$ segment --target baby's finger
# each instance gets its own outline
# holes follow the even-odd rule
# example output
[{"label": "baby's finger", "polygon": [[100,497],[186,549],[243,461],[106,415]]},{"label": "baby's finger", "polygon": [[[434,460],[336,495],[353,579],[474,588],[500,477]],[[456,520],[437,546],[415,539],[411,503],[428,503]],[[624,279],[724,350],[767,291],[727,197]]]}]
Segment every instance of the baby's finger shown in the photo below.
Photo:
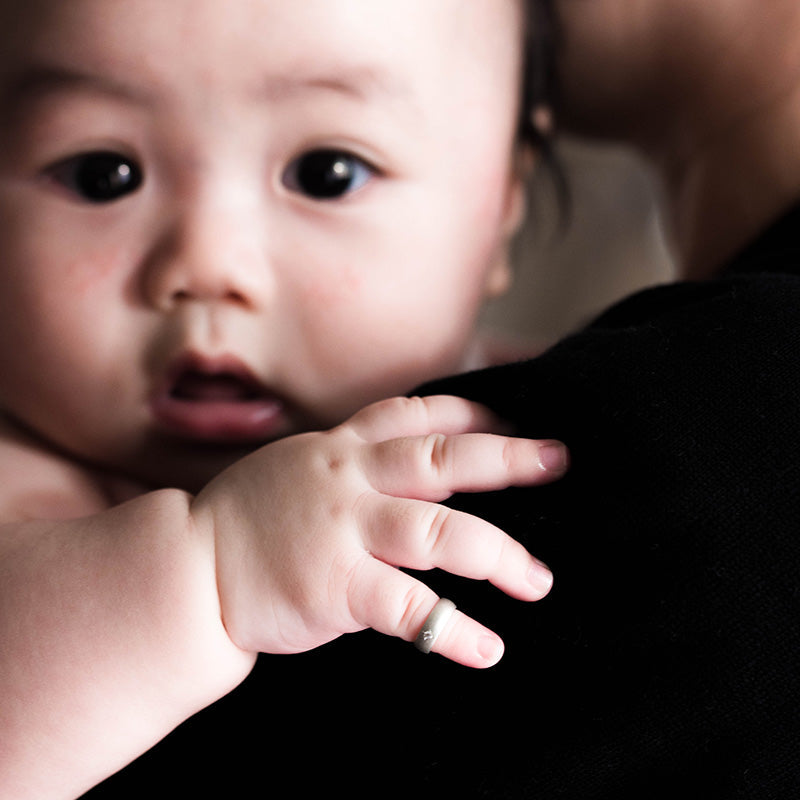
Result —
[{"label": "baby's finger", "polygon": [[371,404],[354,415],[345,425],[366,441],[375,442],[406,436],[421,436],[432,433],[449,434],[475,432],[507,432],[508,426],[482,405],[454,396],[441,395],[424,397],[396,397]]},{"label": "baby's finger", "polygon": [[[414,578],[375,559],[365,559],[358,574],[354,577],[348,599],[354,618],[361,624],[385,634],[399,637],[408,642],[415,641],[438,600],[434,592]],[[468,667],[485,668],[494,665],[503,655],[504,647],[501,639],[495,633],[459,611],[454,611],[432,643],[431,650]]]},{"label": "baby's finger", "polygon": [[440,501],[457,492],[472,492],[497,490],[512,486],[532,485],[549,482],[562,476],[568,468],[568,452],[564,445],[553,440],[534,440],[476,433],[447,436],[442,434],[394,439],[377,443],[365,450],[364,467],[371,484],[377,491],[395,496]]},{"label": "baby's finger", "polygon": [[359,523],[364,548],[377,558],[387,563],[410,569],[423,570],[439,568],[453,574],[476,580],[487,580],[508,595],[524,601],[534,601],[542,598],[552,589],[553,577],[549,569],[534,557],[517,541],[492,524],[478,517],[433,503],[384,497],[377,494],[363,498]]}]

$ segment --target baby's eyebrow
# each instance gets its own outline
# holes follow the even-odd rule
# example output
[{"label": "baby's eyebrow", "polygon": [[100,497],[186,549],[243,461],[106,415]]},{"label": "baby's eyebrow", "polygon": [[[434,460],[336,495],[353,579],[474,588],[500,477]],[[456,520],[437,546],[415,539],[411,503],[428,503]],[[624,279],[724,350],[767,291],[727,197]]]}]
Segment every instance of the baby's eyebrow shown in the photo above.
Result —
[{"label": "baby's eyebrow", "polygon": [[[330,68],[292,69],[270,74],[258,80],[254,87],[254,100],[279,103],[301,98],[305,95],[321,92],[337,95],[365,104],[382,101],[396,108],[403,115],[417,116],[418,107],[414,93],[398,76],[373,65],[346,65],[336,64]],[[0,108],[7,113],[10,108],[19,110],[57,93],[73,91],[97,94],[141,106],[152,106],[158,103],[158,90],[150,91],[145,83],[129,83],[117,77],[93,71],[85,71],[71,65],[38,62],[27,64],[0,87]]]},{"label": "baby's eyebrow", "polygon": [[263,84],[263,94],[270,100],[282,100],[308,91],[324,91],[343,95],[350,98],[366,102],[382,99],[401,101],[410,99],[411,93],[407,85],[396,76],[378,67],[371,65],[344,66],[339,65],[328,70],[305,71],[301,70],[288,70],[278,75],[270,75]]},{"label": "baby's eyebrow", "polygon": [[283,103],[302,102],[308,98],[321,95],[337,96],[364,108],[379,107],[382,113],[389,112],[397,124],[417,128],[424,123],[424,115],[417,94],[400,76],[374,66],[346,66],[338,64],[327,70],[318,68],[312,71],[288,70],[278,75],[269,75],[260,85],[260,99],[277,106]]},{"label": "baby's eyebrow", "polygon": [[109,76],[85,72],[65,66],[42,63],[28,65],[14,76],[5,86],[1,99],[4,107],[9,108],[25,102],[34,102],[56,92],[81,91],[107,95],[139,105],[149,104],[153,100],[142,89],[127,84]]}]

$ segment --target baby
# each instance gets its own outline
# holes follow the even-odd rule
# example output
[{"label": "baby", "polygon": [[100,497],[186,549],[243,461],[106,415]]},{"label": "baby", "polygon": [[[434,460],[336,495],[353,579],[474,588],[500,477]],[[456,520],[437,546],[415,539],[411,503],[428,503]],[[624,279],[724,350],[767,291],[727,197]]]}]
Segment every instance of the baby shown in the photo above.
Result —
[{"label": "baby", "polygon": [[[453,397],[403,398],[415,385],[475,363],[474,327],[482,302],[509,286],[508,243],[523,214],[523,157],[518,137],[525,9],[518,0],[158,0],[0,0],[0,394],[0,634],[3,749],[0,758],[0,796],[73,797],[140,754],[186,718],[228,692],[246,677],[259,653],[297,653],[366,627],[413,641],[438,601],[433,591],[397,567],[444,570],[493,583],[520,600],[537,600],[550,590],[549,570],[489,523],[438,504],[454,493],[552,481],[567,468],[563,445],[513,438],[482,408]],[[498,636],[456,611],[432,649],[470,667],[490,666],[503,654]]]}]

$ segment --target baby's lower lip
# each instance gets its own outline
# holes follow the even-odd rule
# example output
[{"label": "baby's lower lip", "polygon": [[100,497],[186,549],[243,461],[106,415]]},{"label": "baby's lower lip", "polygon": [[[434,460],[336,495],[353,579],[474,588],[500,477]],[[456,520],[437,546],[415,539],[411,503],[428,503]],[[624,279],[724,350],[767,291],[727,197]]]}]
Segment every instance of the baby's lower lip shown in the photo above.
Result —
[{"label": "baby's lower lip", "polygon": [[194,393],[190,395],[169,391],[160,391],[151,401],[152,412],[159,427],[169,433],[201,441],[225,443],[230,442],[257,442],[275,438],[286,433],[288,425],[284,405],[279,398],[268,393],[237,397],[211,382],[206,391]]}]

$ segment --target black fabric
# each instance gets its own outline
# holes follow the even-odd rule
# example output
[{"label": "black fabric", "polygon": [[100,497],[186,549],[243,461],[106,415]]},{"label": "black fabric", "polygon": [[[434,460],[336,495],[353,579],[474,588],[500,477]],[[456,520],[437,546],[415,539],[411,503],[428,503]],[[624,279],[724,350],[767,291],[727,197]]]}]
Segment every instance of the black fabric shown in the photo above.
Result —
[{"label": "black fabric", "polygon": [[800,233],[800,213],[794,212],[745,252],[721,279],[702,284],[680,283],[645,291],[615,306],[589,326],[535,360],[440,381],[424,391],[457,393],[485,403],[518,426],[520,435],[560,438],[571,447],[573,466],[565,480],[551,486],[455,498],[454,504],[494,521],[554,568],[555,586],[549,597],[536,605],[510,600],[491,587],[439,574],[424,576],[443,594],[499,632],[507,643],[506,655],[497,667],[484,672],[468,670],[371,632],[353,635],[302,656],[261,657],[254,673],[238,690],[189,721],[149,753],[85,797],[182,797],[200,791],[226,797],[256,797],[281,796],[556,798],[742,798],[771,800],[800,797],[800,460]]}]

